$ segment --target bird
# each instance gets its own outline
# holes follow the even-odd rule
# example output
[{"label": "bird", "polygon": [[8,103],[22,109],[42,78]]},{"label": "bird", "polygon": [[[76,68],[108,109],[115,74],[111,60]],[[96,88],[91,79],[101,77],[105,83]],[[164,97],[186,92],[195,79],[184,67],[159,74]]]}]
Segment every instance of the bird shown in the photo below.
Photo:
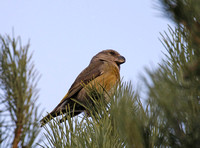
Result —
[{"label": "bird", "polygon": [[[48,122],[55,117],[56,117],[64,113],[67,113],[68,110],[73,110],[73,114],[71,114],[71,117],[75,116],[85,111],[87,109],[83,106],[92,98],[88,95],[88,87],[95,87],[98,92],[99,86],[108,92],[112,90],[112,88],[118,84],[120,80],[120,65],[124,63],[126,61],[125,57],[121,55],[116,51],[112,49],[106,49],[108,50],[103,50],[95,55],[91,60],[89,64],[77,77],[67,93],[56,107],[47,115],[41,120],[40,119],[41,126],[45,125]],[[76,102],[80,102],[80,104],[78,103]]]}]

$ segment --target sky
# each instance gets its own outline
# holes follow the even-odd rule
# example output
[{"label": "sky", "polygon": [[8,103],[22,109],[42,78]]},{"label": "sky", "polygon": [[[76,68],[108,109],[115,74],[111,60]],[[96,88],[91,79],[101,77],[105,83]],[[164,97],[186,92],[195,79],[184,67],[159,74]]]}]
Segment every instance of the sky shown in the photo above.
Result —
[{"label": "sky", "polygon": [[36,68],[42,76],[38,84],[38,88],[40,89],[38,102],[41,109],[44,109],[43,116],[52,110],[61,100],[66,93],[73,82],[78,75],[89,63],[92,57],[99,52],[105,49],[113,49],[117,51],[126,58],[126,62],[121,67],[121,75],[124,81],[131,81],[135,88],[141,80],[141,76],[145,74],[144,67],[154,68],[157,67],[163,56],[162,52],[166,52],[158,38],[162,32],[167,31],[168,25],[170,21],[164,17],[163,12],[158,8],[159,4],[156,0],[69,0],[28,0],[13,1],[9,0],[0,2],[0,34],[3,35],[7,34],[12,35],[12,30],[14,30],[15,37],[20,36],[24,45],[30,40],[30,52],[33,52],[33,60]]}]

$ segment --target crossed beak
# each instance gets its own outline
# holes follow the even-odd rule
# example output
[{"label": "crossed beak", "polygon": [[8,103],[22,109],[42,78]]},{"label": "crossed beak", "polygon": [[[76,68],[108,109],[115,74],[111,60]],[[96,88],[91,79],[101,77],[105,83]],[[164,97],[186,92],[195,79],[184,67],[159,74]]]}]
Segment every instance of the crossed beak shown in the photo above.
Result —
[{"label": "crossed beak", "polygon": [[119,56],[117,62],[116,60],[117,64],[121,64],[125,63],[126,60],[125,57],[121,56]]}]

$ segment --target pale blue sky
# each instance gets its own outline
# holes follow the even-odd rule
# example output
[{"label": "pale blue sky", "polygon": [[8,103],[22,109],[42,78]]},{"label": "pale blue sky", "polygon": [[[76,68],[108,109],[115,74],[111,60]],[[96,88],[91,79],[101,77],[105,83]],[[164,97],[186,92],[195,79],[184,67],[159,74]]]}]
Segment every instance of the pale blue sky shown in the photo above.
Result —
[{"label": "pale blue sky", "polygon": [[167,30],[167,26],[170,22],[166,18],[162,17],[162,13],[158,9],[154,9],[154,6],[159,4],[154,0],[70,0],[26,0],[14,1],[8,0],[0,2],[0,32],[2,35],[7,34],[12,34],[12,28],[14,28],[15,35],[20,35],[24,44],[30,39],[31,46],[29,51],[34,51],[33,59],[38,70],[42,76],[39,83],[38,88],[40,88],[40,96],[38,101],[45,110],[44,115],[46,111],[50,112],[60,101],[66,93],[72,83],[79,73],[86,67],[93,56],[100,51],[106,49],[115,49],[122,55],[126,57],[126,63],[121,66],[121,75],[125,81],[132,80],[134,87],[139,80],[140,75],[144,73],[144,66],[155,67],[163,56],[161,52],[164,48],[158,39],[160,32]]}]

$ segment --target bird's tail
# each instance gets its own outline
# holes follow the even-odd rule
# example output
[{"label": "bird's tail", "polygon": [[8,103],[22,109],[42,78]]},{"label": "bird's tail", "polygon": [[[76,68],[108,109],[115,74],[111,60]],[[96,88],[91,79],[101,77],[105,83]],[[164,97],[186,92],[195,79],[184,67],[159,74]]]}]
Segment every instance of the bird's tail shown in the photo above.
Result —
[{"label": "bird's tail", "polygon": [[62,100],[54,109],[51,113],[47,113],[49,114],[47,115],[41,120],[40,119],[41,127],[44,126],[44,125],[55,117],[60,115],[66,112],[68,105],[66,104],[70,104],[71,100],[69,99],[64,99],[66,100]]},{"label": "bird's tail", "polygon": [[64,122],[63,121],[68,119],[66,118],[68,114],[71,117],[73,117],[79,114],[85,110],[84,107],[79,104],[76,104],[74,101],[70,100],[71,101],[67,100],[64,103],[64,101],[57,105],[57,107],[50,113],[41,120],[40,119],[41,127],[44,126],[44,125],[55,117],[62,115],[66,113],[67,114],[64,118],[60,120],[60,122]]},{"label": "bird's tail", "polygon": [[[68,115],[69,117],[73,117],[78,115],[84,111],[84,109],[82,108],[79,110],[74,110],[74,112],[66,112],[66,114],[61,120],[60,118],[60,123],[65,121],[66,120],[67,120]],[[42,127],[47,123],[50,121],[55,117],[60,115],[63,113],[55,114],[50,113],[46,116],[41,120],[40,119],[41,127]]]}]

